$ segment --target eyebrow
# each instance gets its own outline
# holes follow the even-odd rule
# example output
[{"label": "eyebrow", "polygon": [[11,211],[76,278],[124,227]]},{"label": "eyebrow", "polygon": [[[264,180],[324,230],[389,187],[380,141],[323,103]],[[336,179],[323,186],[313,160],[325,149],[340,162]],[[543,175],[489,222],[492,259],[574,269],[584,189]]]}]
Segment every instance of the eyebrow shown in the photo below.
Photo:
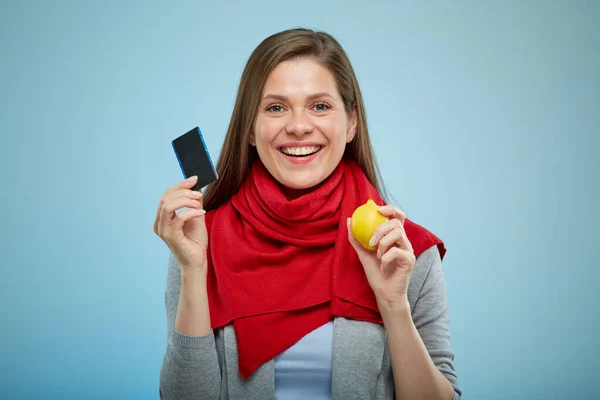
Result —
[{"label": "eyebrow", "polygon": [[[329,98],[335,101],[334,97],[328,93],[324,92],[319,92],[321,93],[317,93],[307,96],[306,100],[308,101],[312,101],[318,98],[328,97]],[[282,102],[286,102],[289,100],[286,96],[274,94],[268,94],[263,97],[263,101],[268,99],[282,101]]]}]

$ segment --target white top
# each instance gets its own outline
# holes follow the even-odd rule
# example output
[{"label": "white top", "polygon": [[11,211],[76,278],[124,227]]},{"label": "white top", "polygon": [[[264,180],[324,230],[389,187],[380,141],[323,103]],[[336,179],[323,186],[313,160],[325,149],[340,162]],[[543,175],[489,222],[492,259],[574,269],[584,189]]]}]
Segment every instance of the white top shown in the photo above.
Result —
[{"label": "white top", "polygon": [[331,373],[332,359],[333,322],[330,322],[308,334],[294,345],[275,358],[275,400],[303,400],[307,399],[316,400],[330,400],[332,377]]}]

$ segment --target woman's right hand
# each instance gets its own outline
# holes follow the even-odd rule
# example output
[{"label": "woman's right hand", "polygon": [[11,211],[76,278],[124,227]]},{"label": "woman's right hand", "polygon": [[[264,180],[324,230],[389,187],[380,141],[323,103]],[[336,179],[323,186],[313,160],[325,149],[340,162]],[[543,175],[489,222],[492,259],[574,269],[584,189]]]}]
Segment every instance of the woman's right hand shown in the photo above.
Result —
[{"label": "woman's right hand", "polygon": [[[153,229],[156,234],[165,242],[184,269],[205,272],[206,268],[208,238],[204,215],[206,214],[202,202],[202,193],[191,189],[195,184],[198,177],[194,176],[182,181],[166,190],[159,203]],[[188,209],[180,212],[176,211],[187,206]]]}]

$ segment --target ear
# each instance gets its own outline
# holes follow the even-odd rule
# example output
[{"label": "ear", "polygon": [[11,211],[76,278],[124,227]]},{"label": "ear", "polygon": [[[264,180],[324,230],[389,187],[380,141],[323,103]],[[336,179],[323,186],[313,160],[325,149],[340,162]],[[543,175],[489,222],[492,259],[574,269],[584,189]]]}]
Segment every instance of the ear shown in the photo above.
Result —
[{"label": "ear", "polygon": [[353,110],[349,117],[347,135],[346,141],[349,143],[353,140],[356,134],[357,128],[357,113],[356,106],[354,106]]},{"label": "ear", "polygon": [[252,133],[249,138],[249,144],[254,147],[256,147],[255,140],[254,141],[254,136]]}]

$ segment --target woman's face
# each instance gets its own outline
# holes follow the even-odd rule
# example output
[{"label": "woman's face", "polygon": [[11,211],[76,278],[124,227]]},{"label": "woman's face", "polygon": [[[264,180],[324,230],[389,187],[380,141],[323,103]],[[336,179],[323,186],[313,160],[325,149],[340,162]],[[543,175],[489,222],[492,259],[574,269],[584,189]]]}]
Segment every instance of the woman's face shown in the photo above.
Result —
[{"label": "woman's face", "polygon": [[258,154],[262,162],[274,178],[287,188],[297,190],[307,189],[319,184],[332,173],[342,158],[346,145],[355,134],[357,121],[356,110],[349,116],[346,112],[334,78],[330,71],[313,60],[305,58],[281,63],[271,72],[265,83],[255,125],[252,144],[256,146]]}]

